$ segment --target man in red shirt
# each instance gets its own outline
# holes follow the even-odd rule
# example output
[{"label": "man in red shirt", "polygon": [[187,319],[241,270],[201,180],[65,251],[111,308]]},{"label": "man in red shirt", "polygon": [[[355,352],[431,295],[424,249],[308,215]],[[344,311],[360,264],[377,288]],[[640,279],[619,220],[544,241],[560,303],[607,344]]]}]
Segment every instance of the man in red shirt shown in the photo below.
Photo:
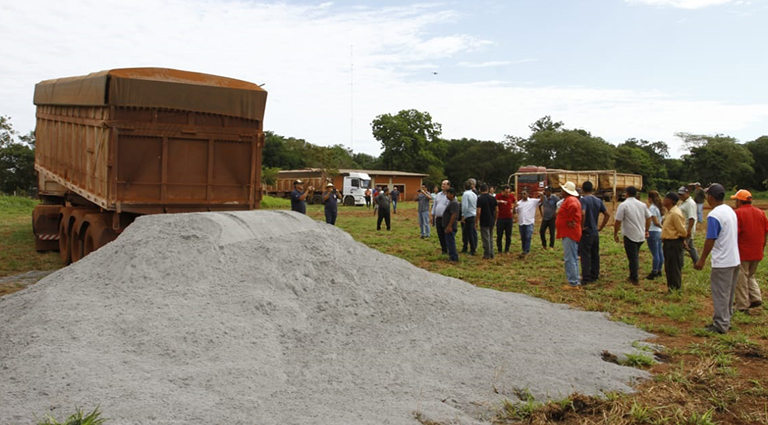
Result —
[{"label": "man in red shirt", "polygon": [[564,252],[565,272],[569,285],[563,287],[567,289],[577,289],[581,287],[581,283],[579,277],[579,267],[578,247],[582,231],[582,212],[578,194],[574,183],[569,181],[562,186],[564,198],[556,217],[556,228],[557,238],[562,240]]},{"label": "man in red shirt", "polygon": [[740,190],[730,198],[736,200],[736,207],[735,211],[738,222],[738,246],[741,263],[735,293],[734,308],[745,313],[750,308],[762,306],[761,293],[755,277],[756,270],[763,256],[768,236],[768,219],[763,211],[753,206],[751,193],[746,190]]},{"label": "man in red shirt", "polygon": [[[502,253],[508,253],[511,243],[511,239],[513,224],[513,213],[516,202],[516,198],[510,191],[509,185],[503,185],[503,192],[496,195],[498,210],[496,225],[497,229],[497,252]],[[505,249],[502,251],[502,235],[506,235]]]}]

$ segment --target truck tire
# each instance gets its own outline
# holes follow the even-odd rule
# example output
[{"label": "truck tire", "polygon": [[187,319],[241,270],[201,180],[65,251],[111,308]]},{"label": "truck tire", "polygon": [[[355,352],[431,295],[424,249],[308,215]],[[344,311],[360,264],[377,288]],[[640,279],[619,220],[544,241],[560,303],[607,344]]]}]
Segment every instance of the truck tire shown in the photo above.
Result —
[{"label": "truck tire", "polygon": [[59,228],[59,251],[61,260],[64,265],[69,265],[72,261],[70,240],[71,236],[70,215],[70,208],[63,208]]},{"label": "truck tire", "polygon": [[353,196],[349,195],[347,195],[344,199],[344,205],[347,206],[354,206],[355,204],[355,200]]},{"label": "truck tire", "polygon": [[321,204],[322,202],[322,196],[318,194],[315,194],[312,198],[312,204]]},{"label": "truck tire", "polygon": [[83,237],[83,257],[97,250],[117,238],[117,233],[111,228],[111,216],[108,214],[90,214],[85,217],[88,224]]},{"label": "truck tire", "polygon": [[83,246],[84,235],[90,225],[87,223],[85,223],[81,226],[73,226],[73,229],[70,243],[71,251],[71,257],[72,263],[77,262],[85,256]]}]

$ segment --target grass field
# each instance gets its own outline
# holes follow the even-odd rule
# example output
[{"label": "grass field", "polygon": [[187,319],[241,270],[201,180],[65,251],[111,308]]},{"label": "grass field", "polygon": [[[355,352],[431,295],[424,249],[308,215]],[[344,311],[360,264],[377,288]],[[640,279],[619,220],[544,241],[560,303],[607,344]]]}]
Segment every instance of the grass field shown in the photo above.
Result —
[{"label": "grass field", "polygon": [[[516,258],[521,249],[516,228],[513,235],[512,252],[492,260],[463,256],[458,264],[448,263],[441,255],[436,233],[429,239],[419,239],[416,203],[401,203],[396,214],[392,215],[392,231],[376,232],[373,212],[362,207],[341,207],[337,225],[348,232],[357,240],[375,249],[404,259],[418,267],[466,281],[478,286],[527,294],[580,309],[607,312],[612,319],[634,325],[658,335],[652,342],[665,347],[659,351],[627,360],[630,365],[647,369],[654,375],[654,379],[638,384],[636,394],[607,394],[601,399],[576,394],[566,399],[542,403],[532,400],[522,404],[510,404],[499,410],[495,423],[602,423],[609,424],[676,423],[699,424],[768,424],[768,310],[764,307],[750,310],[749,314],[735,313],[731,333],[715,336],[701,329],[711,321],[712,307],[709,291],[709,270],[694,271],[689,258],[683,271],[683,292],[668,296],[665,280],[643,281],[637,286],[626,283],[627,263],[622,246],[613,242],[612,228],[605,228],[601,236],[601,280],[584,290],[570,291],[561,289],[565,283],[561,245],[557,243],[554,252],[540,249],[537,224],[530,255],[525,259]],[[20,198],[0,197],[0,278],[32,270],[51,270],[59,267],[57,253],[35,253],[32,239],[30,217],[34,202]],[[641,277],[650,271],[650,254],[645,244],[640,253]],[[758,279],[765,294],[768,267],[764,261],[758,271]],[[308,206],[308,216],[323,221],[322,206]],[[264,207],[288,208],[287,200],[270,200]],[[699,251],[703,245],[703,231],[698,231],[696,241]]]}]

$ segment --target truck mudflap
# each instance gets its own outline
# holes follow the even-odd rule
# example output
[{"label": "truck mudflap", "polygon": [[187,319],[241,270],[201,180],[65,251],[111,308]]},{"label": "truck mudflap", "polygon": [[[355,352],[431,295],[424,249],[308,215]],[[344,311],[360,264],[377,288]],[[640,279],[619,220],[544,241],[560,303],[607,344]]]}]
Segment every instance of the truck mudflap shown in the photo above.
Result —
[{"label": "truck mudflap", "polygon": [[35,234],[35,248],[37,252],[51,251],[55,251],[59,249],[59,239],[60,205],[46,205],[42,204],[37,206],[33,209],[32,220],[33,233]]}]

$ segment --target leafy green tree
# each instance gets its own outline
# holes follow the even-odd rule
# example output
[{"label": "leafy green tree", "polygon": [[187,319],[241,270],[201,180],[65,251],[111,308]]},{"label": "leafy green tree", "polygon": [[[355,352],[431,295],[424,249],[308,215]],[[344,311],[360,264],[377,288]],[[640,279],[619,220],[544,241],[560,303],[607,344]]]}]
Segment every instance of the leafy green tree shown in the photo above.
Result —
[{"label": "leafy green tree", "polygon": [[495,185],[507,182],[508,176],[516,171],[522,163],[523,156],[521,152],[514,150],[510,144],[463,138],[465,139],[451,140],[447,141],[448,145],[448,159],[445,165],[445,173],[450,181],[454,184],[460,184],[471,177]]},{"label": "leafy green tree", "polygon": [[13,193],[31,195],[36,192],[37,180],[34,168],[34,133],[30,133],[24,136],[19,136],[17,131],[13,128],[9,117],[0,116],[0,192],[9,194]]},{"label": "leafy green tree", "polygon": [[352,153],[352,160],[354,161],[358,168],[369,170],[373,170],[381,168],[381,166],[379,158],[365,153]]},{"label": "leafy green tree", "polygon": [[666,189],[667,184],[667,171],[665,165],[668,154],[668,146],[662,141],[652,143],[644,140],[639,140],[632,138],[617,146],[616,151],[616,166],[617,171],[622,172],[639,174],[643,176],[643,183],[645,188]]},{"label": "leafy green tree", "polygon": [[754,175],[751,182],[750,187],[757,190],[764,190],[768,189],[768,136],[761,136],[761,137],[744,145],[752,154],[754,161]]},{"label": "leafy green tree", "polygon": [[510,145],[512,150],[526,153],[523,161],[527,164],[556,168],[575,170],[604,169],[610,169],[614,167],[615,159],[615,147],[599,137],[593,136],[587,131],[582,129],[565,129],[561,122],[552,123],[551,118],[547,116],[537,121],[529,127],[534,132],[526,139],[511,136],[507,136],[507,141]]},{"label": "leafy green tree", "polygon": [[402,110],[395,115],[383,114],[376,117],[371,123],[373,135],[376,140],[380,141],[383,151],[380,158],[384,169],[426,173],[432,165],[442,167],[443,163],[442,159],[445,153],[445,142],[440,139],[441,131],[441,125],[432,121],[431,115],[427,112],[421,112],[414,109]]},{"label": "leafy green tree", "polygon": [[754,161],[752,154],[745,146],[738,143],[735,138],[718,134],[714,136],[685,134],[678,133],[678,138],[682,136],[691,153],[684,157],[688,171],[689,180],[698,180],[705,184],[717,182],[728,188],[739,185],[748,186],[754,175],[753,165]]},{"label": "leafy green tree", "polygon": [[287,169],[296,169],[306,167],[305,163],[306,159],[303,156],[303,145],[292,138],[290,145],[288,139],[268,130],[265,134],[265,144],[262,155],[262,162],[265,167],[269,167]]}]

